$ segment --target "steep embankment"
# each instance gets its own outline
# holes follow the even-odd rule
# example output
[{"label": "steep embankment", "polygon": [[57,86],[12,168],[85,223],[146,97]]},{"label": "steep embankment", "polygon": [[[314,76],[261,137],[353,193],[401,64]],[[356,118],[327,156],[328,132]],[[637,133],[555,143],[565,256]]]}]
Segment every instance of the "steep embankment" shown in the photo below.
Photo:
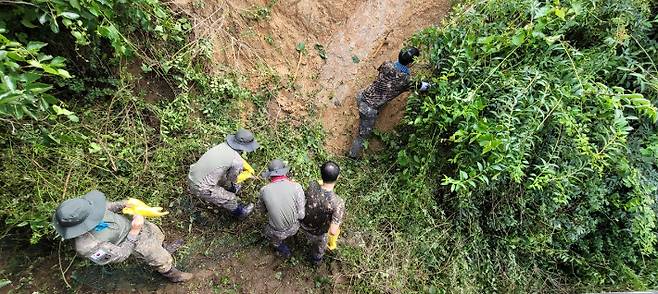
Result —
[{"label": "steep embankment", "polygon": [[[178,6],[194,17],[196,39],[208,39],[213,45],[213,58],[216,62],[211,66],[214,71],[237,71],[250,78],[246,82],[252,89],[263,88],[270,89],[273,97],[268,108],[273,122],[288,118],[295,122],[297,117],[307,115],[310,109],[316,110],[327,133],[326,147],[331,153],[342,154],[349,145],[358,122],[358,115],[353,97],[376,76],[376,68],[384,61],[396,58],[398,50],[403,46],[405,39],[421,28],[439,24],[450,8],[450,1],[409,0],[339,1],[286,0],[278,1],[205,1],[202,5],[197,1],[178,1]],[[403,95],[383,109],[377,128],[386,131],[391,130],[402,118],[407,95]],[[322,49],[326,54],[326,60],[320,57]],[[302,43],[304,47],[302,54],[298,52]]]}]

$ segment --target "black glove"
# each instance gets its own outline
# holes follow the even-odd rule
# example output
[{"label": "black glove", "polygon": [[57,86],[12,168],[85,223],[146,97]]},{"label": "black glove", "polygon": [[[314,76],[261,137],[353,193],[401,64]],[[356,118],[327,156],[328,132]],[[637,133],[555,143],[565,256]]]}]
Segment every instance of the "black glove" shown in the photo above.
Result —
[{"label": "black glove", "polygon": [[241,185],[236,183],[231,183],[231,186],[226,190],[235,194],[236,194],[240,191],[241,187]]}]

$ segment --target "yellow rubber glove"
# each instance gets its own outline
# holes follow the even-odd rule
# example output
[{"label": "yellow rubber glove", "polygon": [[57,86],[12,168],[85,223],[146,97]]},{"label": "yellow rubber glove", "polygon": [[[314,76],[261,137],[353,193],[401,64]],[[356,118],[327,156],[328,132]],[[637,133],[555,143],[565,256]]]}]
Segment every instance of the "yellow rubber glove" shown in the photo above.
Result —
[{"label": "yellow rubber glove", "polygon": [[340,234],[340,229],[338,229],[338,231],[336,235],[331,235],[333,234],[328,233],[328,241],[327,245],[328,249],[333,250],[335,250],[337,247],[337,243],[338,237]]},{"label": "yellow rubber glove", "polygon": [[133,198],[129,198],[126,202],[126,207],[149,207],[143,201]]},{"label": "yellow rubber glove", "polygon": [[255,170],[248,164],[246,160],[243,159],[243,171],[238,175],[237,179],[237,183],[241,183],[252,177],[255,173]]},{"label": "yellow rubber glove", "polygon": [[146,217],[160,217],[168,214],[170,212],[163,212],[163,207],[150,207],[140,200],[131,198],[127,202],[127,206],[121,211],[125,214],[134,215],[140,215]]}]

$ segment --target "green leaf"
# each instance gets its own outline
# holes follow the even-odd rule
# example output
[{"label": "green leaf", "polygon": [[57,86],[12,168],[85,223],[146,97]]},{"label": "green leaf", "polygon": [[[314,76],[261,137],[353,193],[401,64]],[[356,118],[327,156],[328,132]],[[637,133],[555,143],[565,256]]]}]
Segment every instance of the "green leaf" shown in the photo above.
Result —
[{"label": "green leaf", "polygon": [[477,39],[477,43],[479,44],[483,44],[487,45],[491,44],[494,40],[495,36],[489,36],[485,37],[481,37]]},{"label": "green leaf", "polygon": [[66,18],[73,20],[77,19],[81,16],[79,14],[71,12],[63,12],[59,14]]},{"label": "green leaf", "polygon": [[544,37],[545,41],[549,44],[553,44],[554,43],[562,37],[562,35],[556,35],[554,36],[550,36]]},{"label": "green leaf", "polygon": [[16,71],[20,69],[20,65],[17,63],[11,61],[8,61],[4,62],[4,65],[10,69],[12,71]]},{"label": "green leaf", "polygon": [[100,145],[94,142],[93,142],[91,143],[90,144],[90,148],[88,149],[89,153],[97,153],[102,151]]},{"label": "green leaf", "polygon": [[21,21],[21,24],[26,27],[29,28],[37,28],[38,26],[33,24],[32,21],[24,17]]},{"label": "green leaf", "polygon": [[60,30],[59,29],[59,25],[55,19],[51,19],[50,22],[50,28],[52,32],[58,34]]},{"label": "green leaf", "polygon": [[298,52],[303,53],[305,50],[305,43],[303,42],[301,42],[297,44],[296,49]]},{"label": "green leaf", "polygon": [[73,115],[73,112],[70,111],[66,109],[60,107],[56,105],[53,105],[52,108],[55,111],[56,115],[64,115],[66,116]]},{"label": "green leaf", "polygon": [[7,75],[4,75],[3,78],[3,83],[7,89],[8,89],[11,91],[15,91],[15,84],[13,78]]},{"label": "green leaf", "polygon": [[10,280],[6,279],[1,279],[0,282],[0,288],[6,287],[7,286],[11,284],[12,282]]},{"label": "green leaf", "polygon": [[69,0],[69,4],[74,8],[80,10],[81,8],[78,0]]},{"label": "green leaf", "polygon": [[58,70],[51,67],[47,65],[43,64],[42,65],[42,69],[46,72],[55,75],[59,75],[59,74]]},{"label": "green leaf", "polygon": [[38,94],[43,93],[53,88],[52,87],[52,86],[47,84],[41,83],[28,83],[25,89],[30,91],[34,94]]},{"label": "green leaf", "polygon": [[46,23],[48,19],[49,14],[46,12],[44,12],[38,19],[39,23],[42,25]]},{"label": "green leaf", "polygon": [[54,136],[49,132],[47,133],[47,137],[53,141],[54,142],[58,144],[62,143],[61,142],[59,139]]},{"label": "green leaf", "polygon": [[57,69],[57,74],[62,77],[67,78],[71,78],[71,76],[68,71],[67,71],[63,69]]},{"label": "green leaf", "polygon": [[16,61],[23,61],[23,63],[26,59],[20,54],[14,51],[10,51],[12,52],[7,52],[7,57],[8,57]]},{"label": "green leaf", "polygon": [[512,38],[512,44],[516,46],[520,46],[525,40],[525,38],[526,34],[524,30],[519,30]]},{"label": "green leaf", "polygon": [[64,61],[65,63],[66,59],[60,56],[57,56],[51,60],[50,65],[52,67],[60,67],[64,66]]},{"label": "green leaf", "polygon": [[35,52],[48,45],[47,43],[34,41],[30,41],[27,45],[26,48],[28,51]]},{"label": "green leaf", "polygon": [[77,31],[71,31],[71,33],[78,42],[80,42],[84,41],[84,37],[81,32]]},{"label": "green leaf", "polygon": [[157,8],[155,9],[154,10],[155,14],[158,18],[163,19],[165,19],[167,16],[166,12],[163,9]]},{"label": "green leaf", "polygon": [[69,120],[77,123],[78,121],[79,123],[79,118],[75,115],[69,115],[67,116]]},{"label": "green leaf", "polygon": [[566,12],[566,10],[562,8],[555,8],[554,11],[555,15],[560,18],[560,19],[565,20]]},{"label": "green leaf", "polygon": [[151,72],[154,69],[148,65],[144,63],[142,63],[141,66],[141,70],[145,73]]}]

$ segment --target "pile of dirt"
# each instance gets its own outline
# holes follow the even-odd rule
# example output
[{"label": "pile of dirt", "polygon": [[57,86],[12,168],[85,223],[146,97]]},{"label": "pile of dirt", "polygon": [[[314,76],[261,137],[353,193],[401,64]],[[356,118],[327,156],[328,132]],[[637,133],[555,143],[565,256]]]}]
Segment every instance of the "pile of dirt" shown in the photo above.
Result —
[{"label": "pile of dirt", "polygon": [[[358,124],[358,117],[354,97],[358,91],[368,85],[377,74],[376,68],[384,61],[394,59],[407,38],[419,29],[438,24],[450,8],[450,1],[409,0],[327,1],[305,0],[218,0],[210,1],[188,0],[178,0],[174,3],[186,13],[192,16],[196,40],[209,40],[213,45],[213,64],[209,66],[212,71],[236,71],[248,77],[246,85],[253,90],[267,88],[275,92],[268,106],[269,113],[275,122],[283,116],[295,120],[308,114],[309,109],[317,109],[328,135],[325,144],[328,151],[337,154],[345,153]],[[405,95],[389,103],[382,111],[377,127],[381,131],[389,131],[398,124],[403,115],[406,99]]]}]

